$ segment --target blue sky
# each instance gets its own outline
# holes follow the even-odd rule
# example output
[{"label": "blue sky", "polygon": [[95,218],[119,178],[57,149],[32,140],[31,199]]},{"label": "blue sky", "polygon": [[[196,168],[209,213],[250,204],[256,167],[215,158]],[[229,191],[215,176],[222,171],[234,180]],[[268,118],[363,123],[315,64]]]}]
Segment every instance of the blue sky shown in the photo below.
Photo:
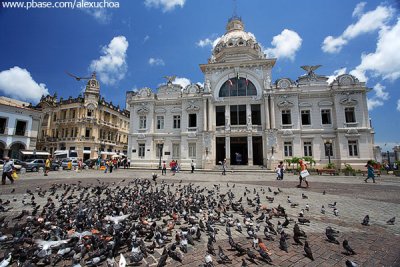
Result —
[{"label": "blue sky", "polygon": [[[119,8],[110,8],[62,9],[38,8],[24,9],[0,7],[0,94],[26,101],[36,103],[42,94],[55,92],[65,98],[76,97],[86,85],[66,75],[65,71],[81,76],[88,76],[93,70],[97,71],[101,84],[101,93],[107,100],[124,107],[126,91],[148,86],[154,90],[159,84],[164,82],[163,75],[177,75],[181,84],[205,82],[198,65],[206,62],[210,56],[213,42],[224,33],[227,21],[234,13],[234,0],[120,0],[112,3]],[[385,149],[399,143],[400,121],[400,40],[399,3],[395,1],[312,0],[304,1],[278,0],[236,0],[237,14],[242,18],[246,30],[254,34],[268,56],[277,58],[272,80],[285,77],[295,80],[305,72],[299,66],[321,64],[318,74],[334,77],[345,72],[355,75],[371,89],[368,95],[370,115],[376,132],[375,141]]]}]

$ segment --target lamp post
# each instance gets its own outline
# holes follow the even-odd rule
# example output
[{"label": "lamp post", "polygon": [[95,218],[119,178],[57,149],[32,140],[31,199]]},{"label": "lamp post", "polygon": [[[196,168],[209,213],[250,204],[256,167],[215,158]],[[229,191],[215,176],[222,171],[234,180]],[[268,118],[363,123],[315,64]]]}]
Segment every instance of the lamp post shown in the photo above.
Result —
[{"label": "lamp post", "polygon": [[161,161],[162,157],[163,147],[163,143],[159,143],[158,145],[159,153],[159,169],[162,169]]},{"label": "lamp post", "polygon": [[330,166],[331,163],[331,157],[330,159],[331,154],[332,140],[328,139],[330,140],[326,140],[325,143],[325,145],[327,149],[328,155],[328,162]]}]

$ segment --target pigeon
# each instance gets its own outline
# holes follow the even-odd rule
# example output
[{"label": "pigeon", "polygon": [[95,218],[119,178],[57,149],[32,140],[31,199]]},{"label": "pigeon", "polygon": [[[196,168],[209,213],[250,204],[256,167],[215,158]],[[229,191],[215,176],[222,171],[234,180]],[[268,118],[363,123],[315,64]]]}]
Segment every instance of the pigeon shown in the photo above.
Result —
[{"label": "pigeon", "polygon": [[309,220],[305,218],[298,218],[298,222],[301,224],[310,223],[310,220]]},{"label": "pigeon", "polygon": [[335,208],[337,203],[336,201],[332,204],[328,204],[328,207],[331,208]]},{"label": "pigeon", "polygon": [[301,194],[303,200],[304,199],[308,199],[308,195],[307,197],[304,193]]},{"label": "pigeon", "polygon": [[289,203],[293,203],[292,202],[290,198],[290,196],[287,197],[287,202]]},{"label": "pigeon", "polygon": [[112,221],[113,223],[117,225],[118,224],[126,219],[130,216],[128,213],[127,215],[115,216],[116,217],[110,216],[106,216],[104,219],[108,221]]},{"label": "pigeon", "polygon": [[242,259],[242,262],[241,267],[248,267],[248,265],[245,259]]},{"label": "pigeon", "polygon": [[249,261],[250,261],[255,264],[257,264],[255,260],[257,259],[257,255],[249,248],[247,248],[247,254]]},{"label": "pigeon", "polygon": [[323,204],[321,208],[321,213],[324,214],[325,214],[325,208]]},{"label": "pigeon", "polygon": [[203,267],[212,267],[214,266],[212,260],[212,256],[208,254],[205,256],[205,265],[204,263]]},{"label": "pigeon", "polygon": [[369,215],[366,215],[363,220],[361,224],[365,226],[369,226]]},{"label": "pigeon", "polygon": [[310,209],[308,202],[305,207],[305,210],[308,211],[309,211],[309,207]]},{"label": "pigeon", "polygon": [[336,239],[334,231],[329,227],[326,230],[326,236],[328,241],[332,243],[339,244],[339,241]]},{"label": "pigeon", "polygon": [[306,256],[312,260],[313,262],[314,260],[313,255],[310,247],[309,246],[308,241],[305,241],[304,245],[304,249]]},{"label": "pigeon", "polygon": [[346,263],[346,267],[358,267],[359,265],[357,263],[350,260],[346,260],[345,265]]},{"label": "pigeon", "polygon": [[334,208],[333,213],[336,217],[337,216],[339,215],[339,210],[338,212],[337,208]]},{"label": "pigeon", "polygon": [[345,249],[347,254],[350,255],[354,255],[357,253],[349,246],[348,241],[349,240],[344,240],[342,244],[344,249]]},{"label": "pigeon", "polygon": [[260,248],[258,251],[262,260],[267,263],[271,263],[272,261],[271,257],[269,256],[267,252],[266,252]]},{"label": "pigeon", "polygon": [[221,246],[218,246],[218,251],[219,249],[218,256],[220,260],[220,263],[224,264],[226,263],[230,263],[232,262],[230,258],[224,254],[226,253],[223,252],[223,248],[222,250]]},{"label": "pigeon", "polygon": [[286,238],[284,234],[281,234],[280,241],[280,249],[288,253],[288,246],[286,240]]},{"label": "pigeon", "polygon": [[0,263],[0,267],[5,267],[9,266],[10,262],[11,264],[12,257],[12,253],[9,253],[8,255],[4,257],[4,258]]},{"label": "pigeon", "polygon": [[395,221],[395,217],[393,217],[387,221],[387,224],[390,225],[394,225]]}]

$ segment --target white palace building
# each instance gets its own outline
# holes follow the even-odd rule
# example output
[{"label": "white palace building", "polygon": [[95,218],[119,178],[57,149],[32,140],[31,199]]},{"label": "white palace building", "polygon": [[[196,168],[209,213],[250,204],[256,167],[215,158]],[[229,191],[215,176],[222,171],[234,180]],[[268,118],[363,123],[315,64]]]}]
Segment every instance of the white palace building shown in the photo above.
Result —
[{"label": "white palace building", "polygon": [[301,66],[307,72],[295,81],[289,78],[279,78],[273,82],[271,75],[276,59],[266,57],[253,35],[246,32],[240,18],[232,17],[226,27],[226,32],[215,47],[207,64],[201,64],[200,68],[204,75],[204,87],[192,84],[184,88],[174,83],[174,77],[168,77],[168,83],[159,87],[155,93],[149,88],[143,88],[135,92],[127,92],[127,105],[130,112],[130,129],[128,141],[128,156],[131,160],[132,166],[158,168],[161,161],[177,160],[183,168],[189,168],[192,159],[196,164],[196,168],[212,169],[225,159],[229,165],[265,166],[272,168],[278,161],[294,157],[312,156],[317,165],[326,166],[330,160],[338,168],[349,162],[354,168],[364,166],[367,160],[373,159],[374,131],[370,124],[366,94],[370,89],[356,78],[348,74],[339,75],[332,83],[328,84],[328,78],[314,73],[319,66]]}]

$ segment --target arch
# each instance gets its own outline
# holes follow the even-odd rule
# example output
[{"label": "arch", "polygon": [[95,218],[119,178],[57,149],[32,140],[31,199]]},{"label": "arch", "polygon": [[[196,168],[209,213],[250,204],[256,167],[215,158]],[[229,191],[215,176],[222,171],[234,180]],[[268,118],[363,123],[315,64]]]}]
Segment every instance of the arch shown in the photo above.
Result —
[{"label": "arch", "polygon": [[231,78],[225,81],[222,85],[219,90],[218,97],[226,97],[245,96],[257,96],[257,90],[255,86],[249,79],[241,77],[234,77],[236,78]]},{"label": "arch", "polygon": [[13,142],[10,146],[10,148],[8,154],[9,157],[15,159],[20,159],[20,151],[26,149],[26,145],[24,143],[17,141],[18,142]]}]

